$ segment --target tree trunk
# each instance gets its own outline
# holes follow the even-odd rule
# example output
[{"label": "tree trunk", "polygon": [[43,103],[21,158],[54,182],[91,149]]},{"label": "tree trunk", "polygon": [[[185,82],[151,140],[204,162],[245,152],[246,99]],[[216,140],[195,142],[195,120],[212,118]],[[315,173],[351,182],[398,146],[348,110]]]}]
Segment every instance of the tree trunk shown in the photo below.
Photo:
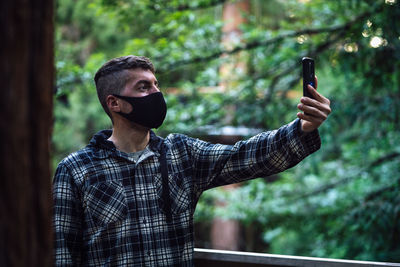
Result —
[{"label": "tree trunk", "polygon": [[0,266],[52,266],[51,195],[51,180],[49,160],[49,143],[52,121],[52,91],[54,75],[53,58],[53,0],[1,0],[0,5],[0,34],[1,38],[0,47],[0,73],[1,95],[0,101],[1,119],[1,134],[2,144],[0,150],[1,174],[0,199]]},{"label": "tree trunk", "polygon": [[[232,3],[226,2],[223,7],[223,19],[224,23],[222,39],[221,41],[224,47],[229,49],[238,44],[234,43],[241,40],[241,32],[239,28],[246,20],[243,14],[250,12],[250,0],[242,0]],[[211,230],[211,244],[213,249],[240,250],[240,239],[241,241],[240,225],[238,221],[232,219],[224,220],[220,218],[215,218],[212,223]],[[241,76],[246,74],[247,70],[246,65],[246,58],[243,52],[234,56],[230,56],[230,60],[225,62],[220,68],[220,73],[221,81],[220,86],[227,91],[231,90],[236,82],[240,80]],[[229,105],[224,108],[230,111],[226,114],[234,114],[236,110],[235,105]],[[225,190],[232,191],[240,185],[234,184],[222,187]],[[231,124],[233,117],[229,115],[224,120],[224,124]],[[222,207],[227,204],[220,202],[215,204]]]}]

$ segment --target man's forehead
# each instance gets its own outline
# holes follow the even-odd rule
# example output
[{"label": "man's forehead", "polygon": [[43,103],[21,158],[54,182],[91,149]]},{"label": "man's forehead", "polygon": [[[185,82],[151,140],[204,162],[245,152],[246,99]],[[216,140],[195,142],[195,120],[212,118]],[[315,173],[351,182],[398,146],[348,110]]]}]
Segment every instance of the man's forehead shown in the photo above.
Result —
[{"label": "man's forehead", "polygon": [[148,80],[153,81],[151,80],[156,80],[156,78],[152,71],[144,69],[138,68],[136,69],[132,69],[126,70],[129,74],[128,82],[135,82],[141,80]]}]

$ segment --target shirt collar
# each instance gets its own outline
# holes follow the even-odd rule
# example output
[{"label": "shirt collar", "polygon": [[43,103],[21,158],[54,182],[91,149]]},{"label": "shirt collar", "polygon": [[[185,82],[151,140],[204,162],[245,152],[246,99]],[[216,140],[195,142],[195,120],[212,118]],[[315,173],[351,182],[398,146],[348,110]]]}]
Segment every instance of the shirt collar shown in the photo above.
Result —
[{"label": "shirt collar", "polygon": [[[121,152],[116,149],[116,148],[112,141],[106,140],[111,136],[112,132],[111,128],[106,130],[102,130],[95,134],[90,141],[88,146],[93,149],[94,157],[99,158],[106,158],[115,155],[120,156]],[[152,131],[150,131],[149,149],[154,152],[159,157],[164,141],[164,139],[158,136]]]}]

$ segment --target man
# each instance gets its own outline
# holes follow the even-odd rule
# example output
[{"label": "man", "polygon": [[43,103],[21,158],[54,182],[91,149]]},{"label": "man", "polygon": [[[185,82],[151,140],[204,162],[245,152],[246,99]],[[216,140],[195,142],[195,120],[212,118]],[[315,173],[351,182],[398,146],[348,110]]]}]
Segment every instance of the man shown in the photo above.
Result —
[{"label": "man", "polygon": [[155,135],[150,129],[160,127],[166,115],[166,105],[158,84],[153,65],[146,57],[127,56],[113,59],[103,65],[94,76],[100,103],[113,122],[113,129],[98,132],[85,148],[68,156],[58,166],[54,180],[54,202],[55,256],[56,266],[193,266],[193,216],[196,204],[202,192],[211,188],[280,172],[295,165],[308,155],[319,149],[320,140],[317,128],[322,124],[330,112],[330,102],[310,86],[310,90],[316,99],[302,98],[298,108],[305,113],[299,112],[295,121],[274,131],[261,133],[245,141],[238,142],[234,146],[211,144],[179,134],[172,134],[164,139]]}]

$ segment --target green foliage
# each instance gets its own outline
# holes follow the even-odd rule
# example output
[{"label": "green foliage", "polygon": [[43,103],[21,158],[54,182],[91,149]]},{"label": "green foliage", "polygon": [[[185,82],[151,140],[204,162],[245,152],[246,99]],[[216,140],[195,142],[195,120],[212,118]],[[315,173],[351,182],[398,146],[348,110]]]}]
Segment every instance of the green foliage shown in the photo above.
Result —
[{"label": "green foliage", "polygon": [[[217,127],[227,124],[256,128],[273,129],[295,119],[297,99],[301,96],[300,58],[304,56],[315,57],[320,92],[331,99],[333,112],[320,130],[323,143],[322,149],[302,162],[296,167],[277,176],[274,182],[262,179],[246,182],[237,190],[228,192],[218,189],[205,192],[198,205],[195,218],[197,222],[209,221],[213,216],[239,219],[246,228],[255,225],[261,229],[265,246],[255,249],[272,253],[383,261],[400,261],[400,105],[400,1],[369,0],[307,1],[251,0],[251,13],[246,15],[247,23],[241,26],[242,34],[230,49],[221,45],[222,31],[222,0],[179,0],[173,1],[127,0],[57,1],[56,32],[56,52],[57,84],[55,94],[53,149],[54,165],[67,154],[85,145],[96,131],[111,126],[97,99],[93,78],[95,72],[108,58],[128,54],[144,55],[150,57],[156,65],[159,80],[166,93],[168,108],[167,120],[157,132],[162,135],[172,132],[197,134],[200,127],[210,125]],[[227,77],[221,77],[220,68],[234,61],[241,57],[246,64],[247,73],[233,72]],[[229,203],[223,207],[210,207],[215,199]],[[219,92],[219,85],[229,79],[229,90]]]},{"label": "green foliage", "polygon": [[59,61],[56,63],[57,71],[57,81],[56,104],[54,108],[54,114],[55,118],[53,140],[53,168],[67,154],[85,146],[88,142],[95,131],[101,128],[110,128],[110,121],[98,101],[97,96],[92,77],[98,68],[104,61],[104,55],[100,54],[92,54],[84,66],[80,66],[67,61]]}]

